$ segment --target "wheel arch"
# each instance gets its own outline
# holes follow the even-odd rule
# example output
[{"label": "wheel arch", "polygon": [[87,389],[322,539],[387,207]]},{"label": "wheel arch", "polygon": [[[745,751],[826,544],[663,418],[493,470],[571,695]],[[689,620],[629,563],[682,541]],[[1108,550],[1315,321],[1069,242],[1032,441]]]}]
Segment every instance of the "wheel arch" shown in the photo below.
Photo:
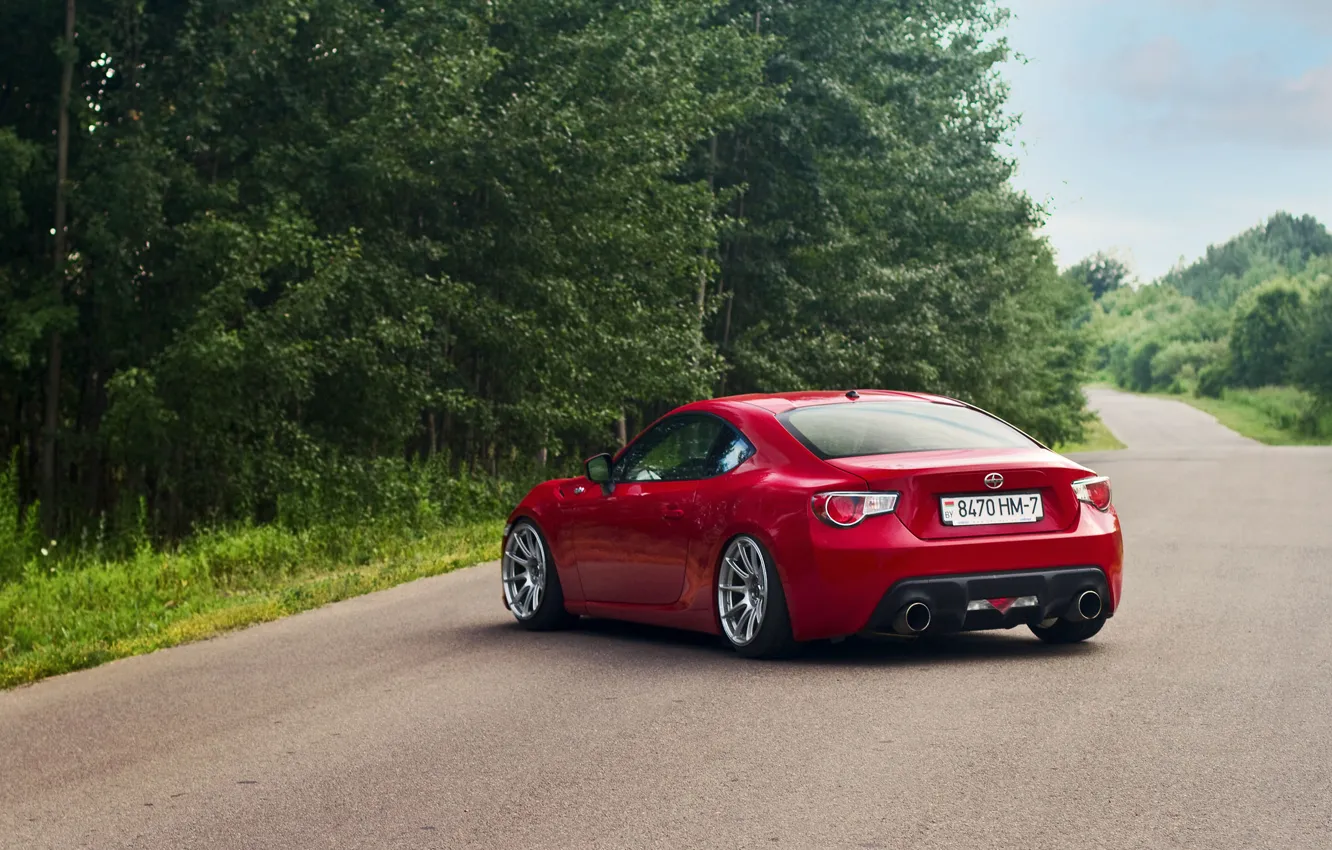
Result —
[{"label": "wheel arch", "polygon": [[564,534],[552,535],[545,517],[553,513],[553,508],[528,497],[510,514],[501,543],[501,559],[512,528],[522,522],[530,523],[536,530],[546,547],[547,553],[562,585],[565,605],[581,606],[585,599],[570,542]]}]

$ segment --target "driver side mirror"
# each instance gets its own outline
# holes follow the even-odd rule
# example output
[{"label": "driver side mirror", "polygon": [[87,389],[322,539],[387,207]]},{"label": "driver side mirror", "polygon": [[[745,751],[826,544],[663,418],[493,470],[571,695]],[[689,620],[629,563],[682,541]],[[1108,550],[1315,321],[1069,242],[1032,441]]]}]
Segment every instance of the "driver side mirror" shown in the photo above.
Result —
[{"label": "driver side mirror", "polygon": [[585,463],[585,474],[590,481],[605,486],[611,484],[611,465],[612,459],[611,455],[604,453],[588,459]]}]

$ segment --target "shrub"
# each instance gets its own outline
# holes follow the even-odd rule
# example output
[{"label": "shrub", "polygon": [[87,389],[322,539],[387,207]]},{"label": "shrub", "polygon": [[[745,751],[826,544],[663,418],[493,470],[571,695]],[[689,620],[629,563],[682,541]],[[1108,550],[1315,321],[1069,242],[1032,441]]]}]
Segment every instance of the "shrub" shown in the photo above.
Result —
[{"label": "shrub", "polygon": [[1297,358],[1294,370],[1296,382],[1299,386],[1316,396],[1324,406],[1332,407],[1332,283],[1325,283],[1314,292],[1309,301],[1304,330],[1297,351]]},{"label": "shrub", "polygon": [[1195,389],[1196,395],[1214,398],[1220,398],[1224,390],[1231,382],[1230,364],[1227,357],[1211,363],[1199,370],[1197,384]]},{"label": "shrub", "polygon": [[1185,383],[1191,384],[1198,373],[1209,365],[1225,358],[1227,346],[1222,341],[1194,341],[1174,340],[1165,344],[1153,358],[1150,367],[1153,387],[1168,387],[1174,392],[1181,392]]},{"label": "shrub", "polygon": [[1283,384],[1288,380],[1300,334],[1302,299],[1301,292],[1286,281],[1277,280],[1246,294],[1237,305],[1230,338],[1233,374],[1238,384],[1251,387]]},{"label": "shrub", "polygon": [[1153,381],[1152,362],[1163,347],[1159,341],[1152,339],[1143,343],[1134,350],[1129,363],[1129,386],[1132,390],[1143,392],[1150,391],[1154,386]]},{"label": "shrub", "polygon": [[21,575],[24,568],[37,554],[39,545],[38,510],[35,503],[25,508],[20,504],[17,453],[16,449],[7,466],[0,467],[0,584],[17,579]]}]

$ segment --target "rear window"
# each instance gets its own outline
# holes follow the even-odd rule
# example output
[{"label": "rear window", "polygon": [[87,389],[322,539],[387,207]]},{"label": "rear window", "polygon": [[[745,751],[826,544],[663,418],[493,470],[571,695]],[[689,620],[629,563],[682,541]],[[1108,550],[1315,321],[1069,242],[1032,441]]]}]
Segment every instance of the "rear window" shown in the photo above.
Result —
[{"label": "rear window", "polygon": [[823,459],[933,450],[1031,447],[1038,444],[1015,429],[988,415],[966,407],[929,402],[894,401],[825,404],[796,409],[779,417],[789,432]]}]

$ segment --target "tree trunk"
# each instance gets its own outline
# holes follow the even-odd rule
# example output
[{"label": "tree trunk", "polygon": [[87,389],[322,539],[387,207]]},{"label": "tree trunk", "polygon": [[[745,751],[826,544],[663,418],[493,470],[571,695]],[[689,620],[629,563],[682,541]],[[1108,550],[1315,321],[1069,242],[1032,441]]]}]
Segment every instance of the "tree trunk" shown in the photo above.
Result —
[{"label": "tree trunk", "polygon": [[[66,198],[70,128],[69,113],[75,58],[75,0],[66,0],[66,11],[57,135],[57,182],[55,204],[54,286],[58,304],[63,298],[63,285],[68,254],[68,244],[66,228]],[[59,330],[54,330],[51,337],[48,356],[41,455],[40,490],[44,524],[48,535],[54,534],[57,517],[55,498],[57,432],[59,421],[59,394],[61,382],[62,341]]]},{"label": "tree trunk", "polygon": [[[697,298],[697,306],[700,322],[704,318],[707,289],[706,264],[707,250],[702,251],[699,275]],[[718,136],[714,135],[711,139],[710,146],[710,163],[708,181],[709,189],[715,200],[715,187],[717,164]]]}]

